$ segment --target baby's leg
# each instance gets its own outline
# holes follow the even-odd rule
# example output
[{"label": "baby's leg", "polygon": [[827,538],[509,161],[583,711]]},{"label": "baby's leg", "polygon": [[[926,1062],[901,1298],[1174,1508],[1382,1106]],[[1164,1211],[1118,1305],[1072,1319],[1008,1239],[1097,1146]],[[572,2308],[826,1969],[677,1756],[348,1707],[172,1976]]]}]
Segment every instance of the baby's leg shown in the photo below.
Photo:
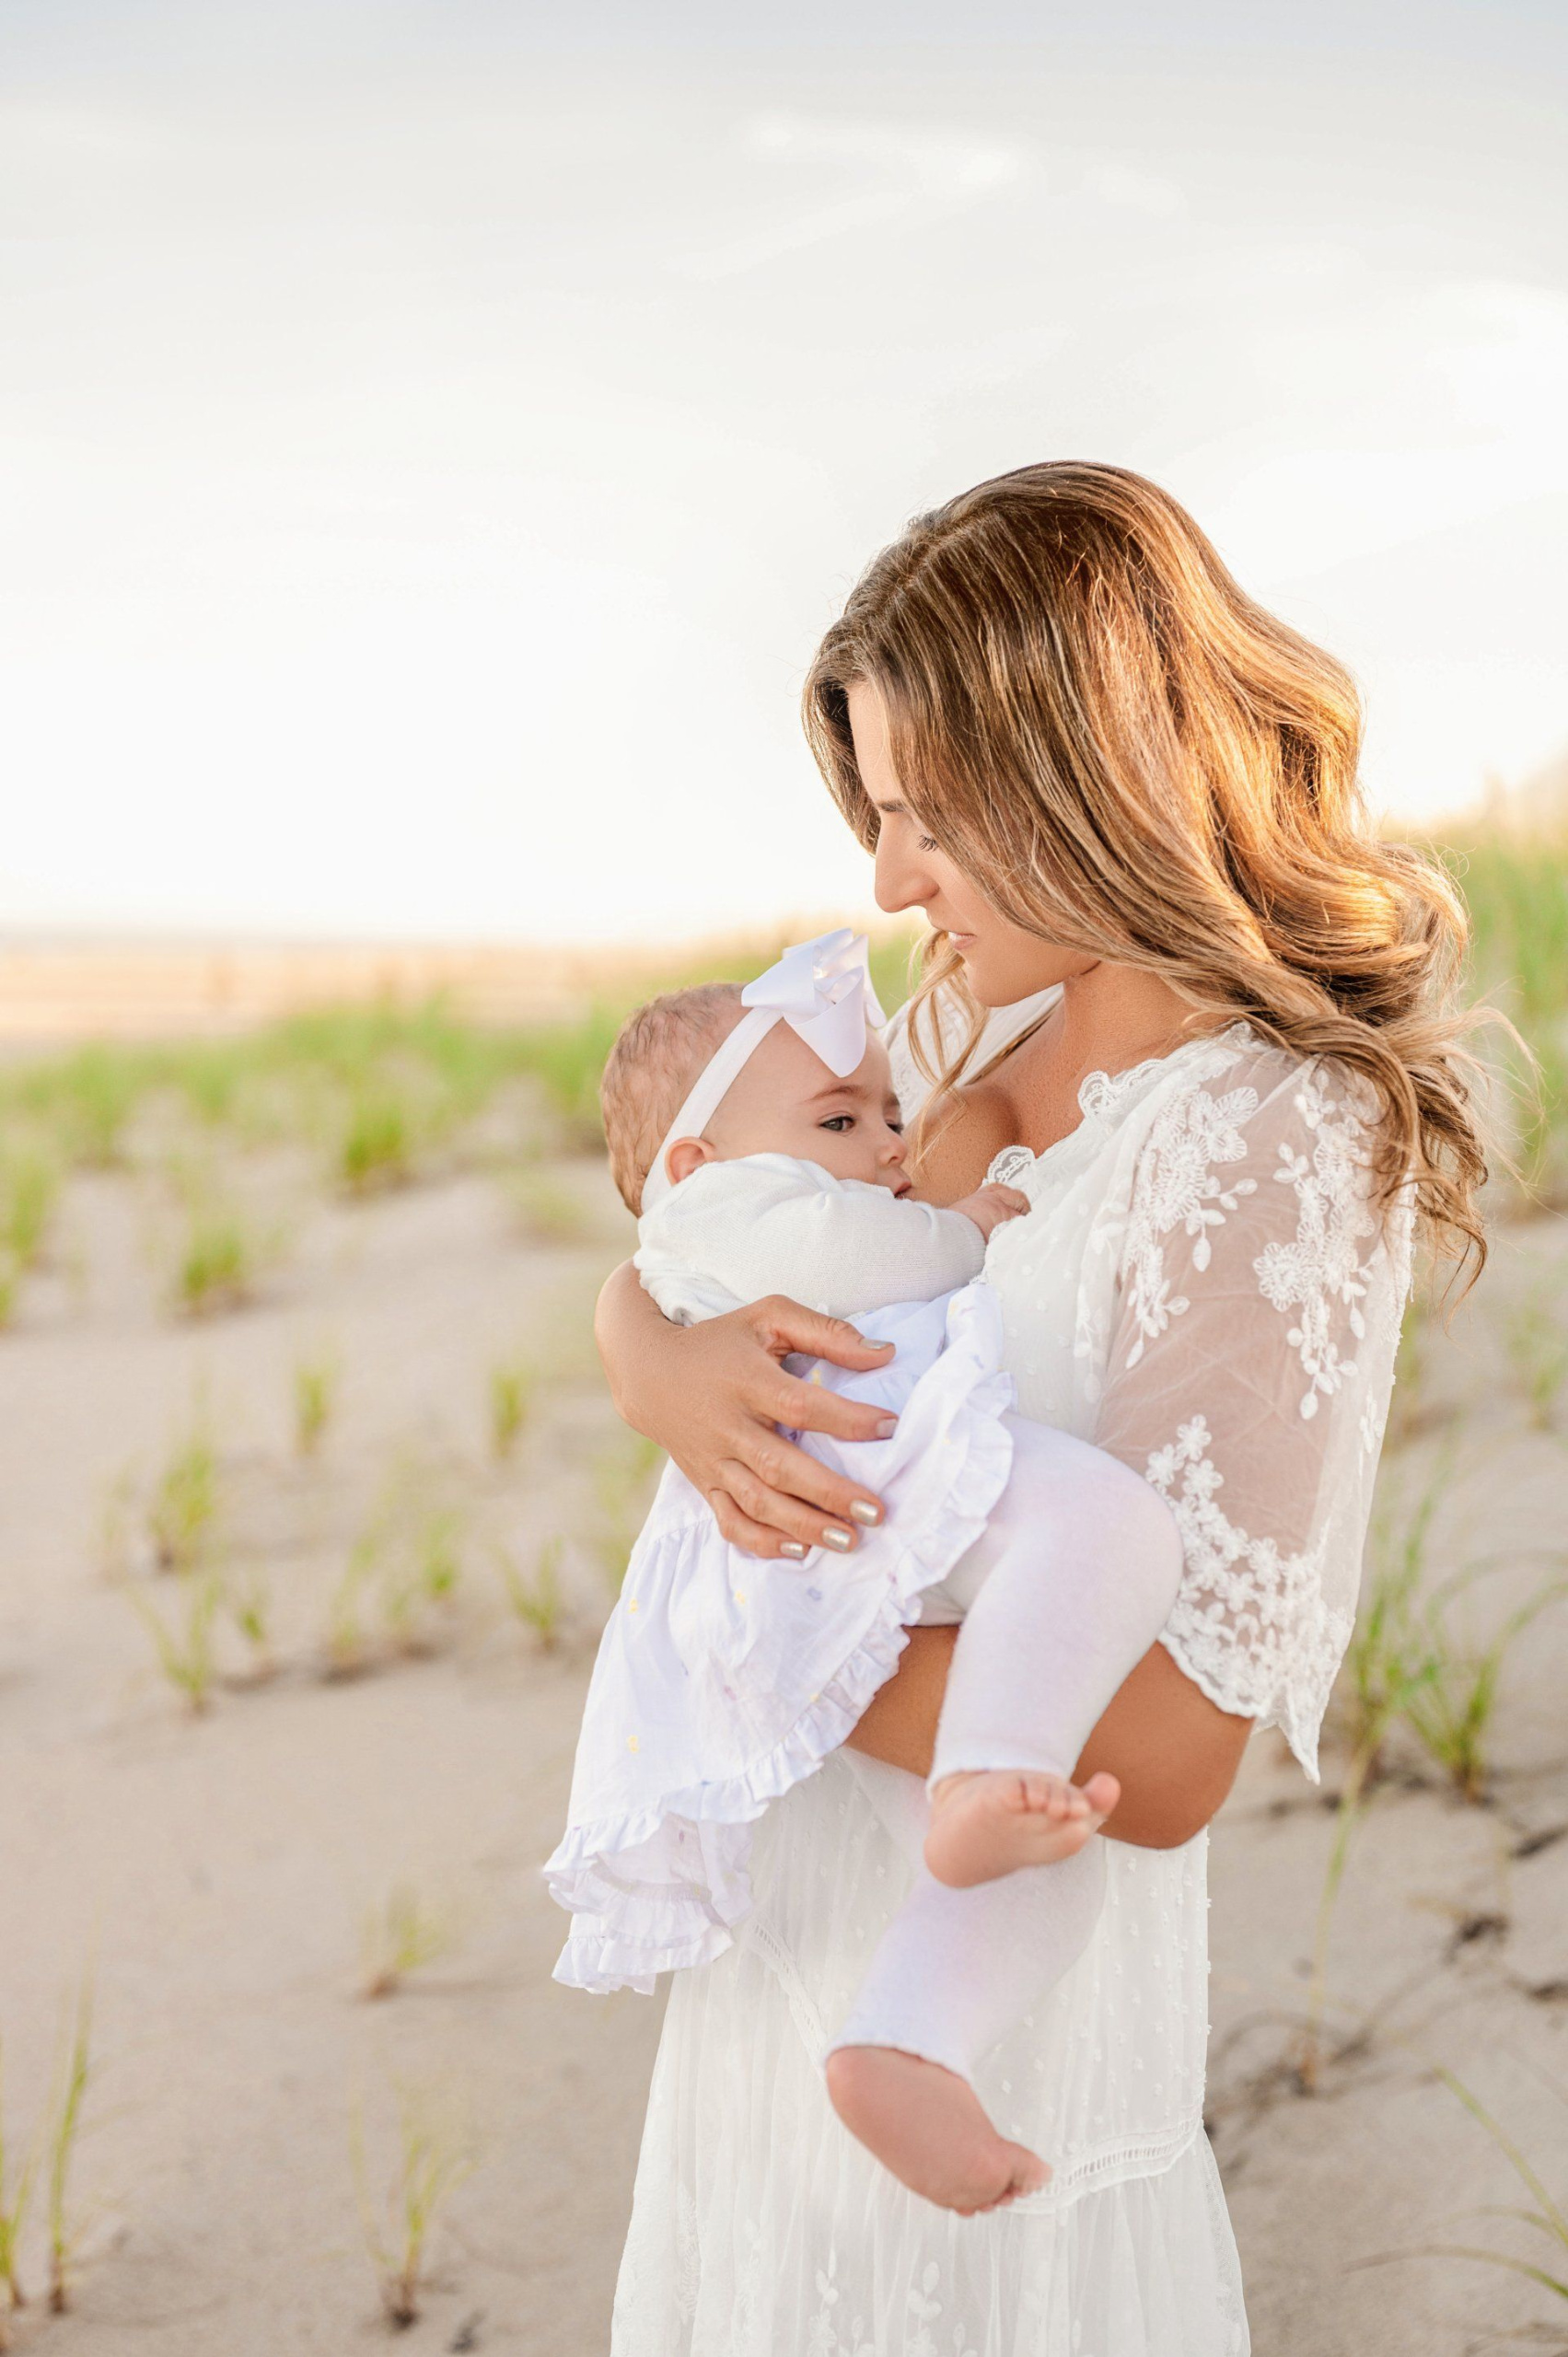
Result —
[{"label": "baby's leg", "polygon": [[1168,1507],[1146,1481],[1106,1454],[1051,1428],[1013,1417],[1014,1469],[1006,1492],[960,1572],[985,1575],[957,1643],[937,1737],[931,1786],[935,1814],[924,1853],[934,1875],[962,1887],[1063,1857],[1079,1847],[1119,1797],[1115,1778],[1095,1777],[1082,1794],[1067,1782],[1085,1741],[1115,1691],[1163,1628],[1175,1597],[1183,1561],[1179,1536]]},{"label": "baby's leg", "polygon": [[885,1934],[826,2064],[830,2099],[847,2126],[900,2181],[923,2197],[966,2213],[996,2206],[1042,2186],[1050,2172],[1040,2157],[997,2133],[970,2083],[978,2062],[1082,1953],[1098,1916],[1104,1885],[1104,1847],[1098,1841],[1068,1860],[964,1890],[951,1889],[924,1872]]}]

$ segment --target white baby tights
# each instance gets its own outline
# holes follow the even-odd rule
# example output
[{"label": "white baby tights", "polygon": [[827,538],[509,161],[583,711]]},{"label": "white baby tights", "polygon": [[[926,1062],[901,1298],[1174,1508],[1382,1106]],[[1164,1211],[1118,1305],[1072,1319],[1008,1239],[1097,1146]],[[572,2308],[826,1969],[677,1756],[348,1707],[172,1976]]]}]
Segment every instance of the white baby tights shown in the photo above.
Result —
[{"label": "white baby tights", "polygon": [[[985,1533],[951,1576],[959,1596],[973,1594],[953,1655],[930,1783],[964,1770],[1033,1769],[1068,1776],[1103,1709],[1167,1620],[1181,1573],[1181,1540],[1167,1506],[1144,1480],[1104,1453],[1050,1428],[1012,1417],[1013,1476]],[[930,1807],[917,1778],[849,1752],[844,1755],[916,1871],[915,1887],[880,1941],[853,2008],[832,2045],[892,2046],[940,2063],[964,2076],[1076,1960],[1094,1929],[1104,1887],[1103,1846],[1093,1839],[1075,1856],[960,1890],[935,1881],[921,1860]]]}]

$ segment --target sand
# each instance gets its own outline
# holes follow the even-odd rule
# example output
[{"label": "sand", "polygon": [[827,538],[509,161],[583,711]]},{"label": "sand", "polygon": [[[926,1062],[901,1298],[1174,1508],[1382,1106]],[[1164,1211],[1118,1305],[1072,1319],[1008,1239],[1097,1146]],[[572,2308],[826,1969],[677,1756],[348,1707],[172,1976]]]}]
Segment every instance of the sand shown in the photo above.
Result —
[{"label": "sand", "polygon": [[[352,2123],[359,2113],[374,2197],[390,2176],[400,2085],[472,2159],[435,2241],[434,2281],[404,2346],[584,2357],[602,2348],[659,2008],[634,1997],[591,2001],[549,1982],[561,1927],[536,1874],[557,1828],[604,1575],[585,1548],[569,1563],[575,1627],[558,1654],[543,1656],[508,1610],[491,1554],[503,1542],[525,1563],[546,1530],[592,1535],[595,1463],[618,1431],[583,1342],[585,1304],[628,1233],[600,1171],[566,1174],[589,1208],[590,1233],[567,1248],[529,1242],[484,1178],[464,1176],[350,1209],[317,1202],[254,1306],[202,1324],[175,1320],[161,1302],[136,1181],[106,1176],[73,1184],[51,1272],[30,1281],[0,1353],[0,2009],[6,2111],[15,2144],[46,2097],[63,2013],[92,1973],[94,2069],[70,2196],[77,2234],[73,2315],[19,2320],[17,2344],[62,2357],[340,2357],[388,2337],[356,2199]],[[1560,2195],[1568,2194],[1568,2107],[1540,2074],[1568,2076],[1568,1817],[1561,1704],[1566,1619],[1559,1606],[1538,1621],[1504,1689],[1496,1805],[1467,1808],[1429,1781],[1380,1791],[1353,1846],[1330,1946],[1330,2027],[1318,2092],[1307,2099],[1291,2077],[1341,1756],[1317,1794],[1263,1736],[1214,1832],[1213,2122],[1247,2270],[1256,2347],[1268,2357],[1458,2357],[1508,2328],[1568,2318],[1568,2306],[1516,2275],[1431,2257],[1365,2266],[1394,2250],[1448,2240],[1528,2249],[1526,2229],[1455,2212],[1521,2196],[1506,2164],[1433,2069],[1452,2069],[1504,2119]],[[222,1687],[194,1718],[159,1676],[128,1589],[168,1608],[180,1582],[104,1538],[104,1509],[127,1465],[145,1485],[201,1396],[221,1457],[230,1576],[264,1567],[274,1596],[276,1676]],[[1448,1551],[1559,1545],[1565,1488],[1562,1440],[1527,1430],[1495,1339],[1504,1309],[1565,1263],[1562,1223],[1511,1234],[1484,1313],[1465,1319],[1434,1376],[1436,1423],[1407,1454],[1419,1472],[1457,1426],[1477,1462],[1444,1518]],[[429,1653],[330,1682],[319,1666],[328,1598],[395,1458],[466,1513],[464,1578]],[[447,1913],[456,1945],[384,2001],[360,1994],[362,1915],[404,1879]],[[512,1462],[494,1463],[485,1433],[487,1369],[523,1346],[553,1370]],[[290,1369],[324,1346],[342,1365],[342,1406],[313,1464],[292,1450]],[[226,1658],[238,1678],[248,1650],[226,1630]],[[35,2230],[24,2280],[41,2279]]]}]

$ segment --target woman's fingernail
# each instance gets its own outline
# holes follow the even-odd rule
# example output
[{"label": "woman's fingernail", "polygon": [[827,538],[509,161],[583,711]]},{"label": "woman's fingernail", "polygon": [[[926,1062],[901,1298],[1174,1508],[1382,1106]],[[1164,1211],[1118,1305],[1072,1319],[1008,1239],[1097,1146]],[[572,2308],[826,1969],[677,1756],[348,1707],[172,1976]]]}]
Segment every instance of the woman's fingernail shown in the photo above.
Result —
[{"label": "woman's fingernail", "polygon": [[848,1512],[854,1520],[865,1526],[876,1525],[880,1519],[880,1508],[871,1502],[857,1500],[851,1503]]},{"label": "woman's fingernail", "polygon": [[898,1430],[898,1421],[896,1417],[889,1416],[884,1418],[877,1424],[875,1436],[879,1439],[887,1439],[892,1437]]},{"label": "woman's fingernail", "polygon": [[781,1554],[793,1560],[801,1561],[807,1560],[809,1550],[806,1546],[798,1542],[785,1541],[781,1544]]},{"label": "woman's fingernail", "polygon": [[848,1552],[853,1545],[853,1534],[842,1527],[829,1525],[824,1527],[822,1534],[822,1544],[840,1552]]}]

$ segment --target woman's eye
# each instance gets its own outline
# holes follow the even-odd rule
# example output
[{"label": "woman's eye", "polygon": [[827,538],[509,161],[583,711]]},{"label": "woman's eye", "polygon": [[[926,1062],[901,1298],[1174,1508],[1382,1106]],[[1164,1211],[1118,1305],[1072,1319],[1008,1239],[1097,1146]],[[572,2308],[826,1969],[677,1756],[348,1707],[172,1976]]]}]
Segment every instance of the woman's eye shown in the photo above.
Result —
[{"label": "woman's eye", "polygon": [[819,1125],[826,1130],[841,1133],[848,1131],[854,1127],[854,1117],[841,1114],[825,1120]]},{"label": "woman's eye", "polygon": [[928,836],[923,836],[918,839],[918,848],[923,853],[930,853],[935,851],[937,847],[935,840]]}]

